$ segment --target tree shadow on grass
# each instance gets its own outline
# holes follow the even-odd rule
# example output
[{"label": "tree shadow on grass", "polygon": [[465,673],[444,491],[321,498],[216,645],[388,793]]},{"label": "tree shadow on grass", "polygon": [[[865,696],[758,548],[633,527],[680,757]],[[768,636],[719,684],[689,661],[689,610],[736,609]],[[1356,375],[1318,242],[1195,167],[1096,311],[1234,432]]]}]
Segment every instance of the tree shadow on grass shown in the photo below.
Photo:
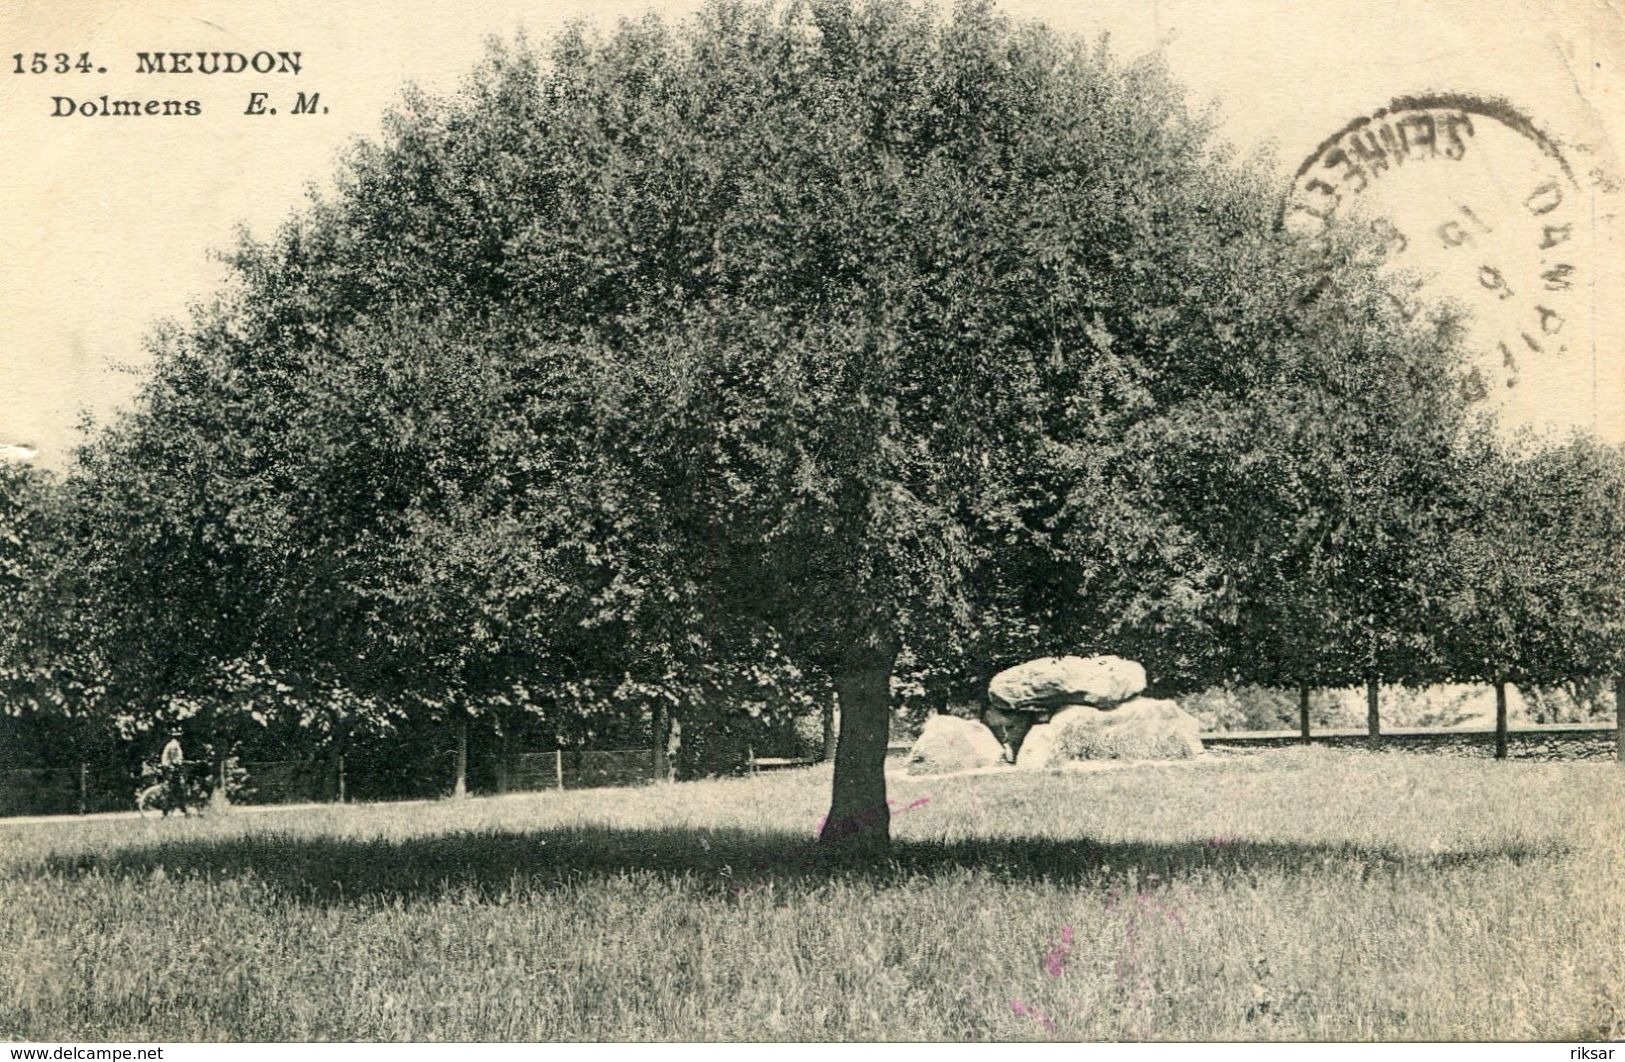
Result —
[{"label": "tree shadow on grass", "polygon": [[1429,853],[1363,845],[1249,841],[1225,838],[1183,842],[1101,842],[1086,838],[999,837],[956,841],[897,840],[885,858],[854,859],[792,835],[737,830],[574,828],[458,833],[399,838],[302,837],[266,833],[221,839],[185,838],[97,853],[51,856],[18,870],[25,874],[68,877],[164,878],[173,882],[252,878],[292,901],[319,905],[474,894],[486,898],[571,887],[628,875],[655,875],[728,900],[771,882],[789,892],[812,889],[834,880],[860,881],[876,887],[903,886],[920,879],[972,873],[999,881],[1100,882],[1103,867],[1171,882],[1198,870],[1224,877],[1274,873],[1370,878],[1416,871],[1445,871],[1469,865],[1557,860],[1570,853],[1566,844],[1511,844]]}]

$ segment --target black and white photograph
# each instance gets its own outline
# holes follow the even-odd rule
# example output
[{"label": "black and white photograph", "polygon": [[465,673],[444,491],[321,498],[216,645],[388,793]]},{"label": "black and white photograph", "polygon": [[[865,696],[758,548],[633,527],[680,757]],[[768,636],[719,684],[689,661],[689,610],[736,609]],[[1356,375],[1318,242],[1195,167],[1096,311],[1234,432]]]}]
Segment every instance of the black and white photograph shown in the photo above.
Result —
[{"label": "black and white photograph", "polygon": [[1161,1058],[1216,1044],[1427,1045],[1513,1045],[1550,1062],[1615,1058],[1625,1029],[1625,196],[1625,8],[1620,0],[280,0],[0,0],[0,1035],[10,1058],[196,1062],[289,1043],[371,1058],[419,1044],[1085,1044]]}]

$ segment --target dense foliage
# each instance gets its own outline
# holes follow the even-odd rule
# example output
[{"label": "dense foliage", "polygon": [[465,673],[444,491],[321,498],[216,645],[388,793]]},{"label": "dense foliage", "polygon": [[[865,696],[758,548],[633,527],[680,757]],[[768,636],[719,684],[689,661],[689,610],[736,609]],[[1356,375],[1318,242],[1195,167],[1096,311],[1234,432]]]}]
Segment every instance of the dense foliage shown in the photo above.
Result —
[{"label": "dense foliage", "polygon": [[[1335,228],[1309,246],[1278,226],[1269,165],[1228,155],[1155,61],[1121,65],[1104,50],[963,3],[947,15],[891,1],[719,2],[680,26],[649,17],[601,37],[578,27],[543,49],[497,45],[457,95],[409,94],[379,141],[356,144],[333,187],[264,243],[243,237],[229,290],[154,338],[154,369],[136,405],[86,446],[66,491],[54,590],[38,598],[75,604],[42,630],[72,630],[74,681],[96,689],[105,710],[151,720],[200,718],[223,751],[249,729],[293,720],[341,744],[358,729],[430,722],[466,738],[471,721],[547,720],[557,741],[613,735],[666,748],[674,721],[698,747],[746,717],[768,719],[827,700],[843,706],[831,823],[863,821],[885,837],[883,760],[895,678],[937,705],[966,696],[994,667],[1042,651],[1114,650],[1146,662],[1169,690],[1238,678],[1290,686],[1426,680],[1485,656],[1506,672],[1598,670],[1619,663],[1618,620],[1587,624],[1621,579],[1602,561],[1572,573],[1585,638],[1499,649],[1538,586],[1512,585],[1472,558],[1495,553],[1500,526],[1464,518],[1479,503],[1500,512],[1477,471],[1464,478],[1457,322],[1442,314],[1413,327],[1399,317],[1358,234]],[[1619,536],[1618,493],[1577,500],[1596,515],[1562,548],[1584,552],[1588,534]],[[1479,627],[1489,598],[1515,619]],[[1618,455],[1593,448],[1587,460],[1618,469]]]}]

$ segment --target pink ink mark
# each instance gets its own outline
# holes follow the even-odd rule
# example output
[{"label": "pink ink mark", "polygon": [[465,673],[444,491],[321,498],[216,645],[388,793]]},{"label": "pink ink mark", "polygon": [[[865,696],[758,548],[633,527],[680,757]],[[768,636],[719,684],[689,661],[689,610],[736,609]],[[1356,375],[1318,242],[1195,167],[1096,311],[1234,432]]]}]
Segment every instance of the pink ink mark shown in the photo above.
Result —
[{"label": "pink ink mark", "polygon": [[1054,1031],[1056,1027],[1053,1021],[1036,1008],[1017,1000],[1011,1000],[1010,1004],[1012,1012],[1016,1015],[1030,1018],[1038,1022],[1049,1031]]},{"label": "pink ink mark", "polygon": [[1057,978],[1062,975],[1067,957],[1070,951],[1073,940],[1074,930],[1071,924],[1064,926],[1059,944],[1051,948],[1044,957],[1043,964],[1044,968],[1049,975]]},{"label": "pink ink mark", "polygon": [[[1130,912],[1129,917],[1131,923],[1142,912],[1154,912],[1162,915],[1165,921],[1171,921],[1184,929],[1184,923],[1177,910],[1153,898],[1152,894],[1144,890],[1141,890],[1134,895],[1136,910]],[[1105,908],[1109,911],[1114,910],[1119,901],[1126,896],[1115,888],[1106,895]]]},{"label": "pink ink mark", "polygon": [[1114,968],[1115,978],[1120,986],[1126,982],[1129,972],[1137,968],[1137,953],[1135,935],[1136,925],[1132,915],[1126,927],[1125,945],[1118,955]]},{"label": "pink ink mark", "polygon": [[[920,798],[901,808],[893,808],[897,798],[888,798],[886,801],[856,815],[837,821],[835,825],[840,833],[854,833],[877,818],[883,811],[893,813],[893,817],[929,803],[929,796]],[[829,822],[827,814],[821,818],[815,831],[815,836],[821,836]]]},{"label": "pink ink mark", "polygon": [[1138,893],[1136,898],[1141,909],[1149,909],[1163,916],[1165,921],[1173,921],[1179,928],[1184,929],[1184,923],[1178,912],[1174,909],[1152,898],[1147,893],[1143,892]]},{"label": "pink ink mark", "polygon": [[[1135,895],[1135,904],[1127,910],[1124,928],[1125,937],[1114,964],[1114,974],[1118,989],[1127,993],[1127,1003],[1136,1037],[1141,1037],[1146,999],[1152,989],[1149,977],[1141,970],[1137,938],[1143,917],[1152,913],[1160,914],[1165,922],[1172,922],[1183,930],[1185,922],[1177,910],[1159,901],[1143,889]],[[1107,904],[1108,910],[1114,905],[1117,895],[1110,895]]]},{"label": "pink ink mark", "polygon": [[1206,846],[1212,848],[1222,848],[1233,847],[1241,843],[1241,839],[1237,837],[1226,835],[1215,835],[1205,842]]}]

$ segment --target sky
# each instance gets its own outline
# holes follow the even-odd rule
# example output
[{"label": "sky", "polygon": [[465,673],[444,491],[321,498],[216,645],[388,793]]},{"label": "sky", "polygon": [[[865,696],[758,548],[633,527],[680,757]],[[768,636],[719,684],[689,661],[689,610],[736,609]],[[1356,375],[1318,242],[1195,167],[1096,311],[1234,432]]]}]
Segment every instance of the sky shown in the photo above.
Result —
[{"label": "sky", "polygon": [[[330,178],[339,152],[354,136],[376,136],[381,115],[407,82],[447,92],[471,69],[489,35],[548,37],[574,18],[604,25],[653,10],[678,18],[699,6],[689,0],[400,0],[390,3],[297,0],[11,0],[0,8],[0,227],[0,447],[25,446],[47,467],[64,464],[84,412],[104,421],[135,391],[150,329],[219,285],[225,273],[211,254],[230,246],[239,225],[264,236]],[[1414,167],[1377,183],[1360,206],[1411,231],[1403,264],[1437,293],[1461,298],[1484,319],[1478,341],[1492,370],[1500,336],[1517,347],[1517,387],[1491,390],[1511,421],[1553,430],[1574,425],[1625,442],[1625,284],[1616,237],[1619,166],[1613,149],[1625,132],[1620,63],[1625,57],[1625,18],[1618,0],[1474,0],[1468,3],[1193,0],[1003,0],[1004,12],[1089,36],[1108,32],[1119,55],[1131,58],[1159,48],[1194,99],[1217,106],[1222,136],[1245,151],[1269,145],[1279,161],[1284,196],[1295,172],[1333,133],[1401,96],[1448,93],[1507,100],[1534,123],[1569,164],[1560,215],[1534,215],[1544,201],[1530,198],[1551,167],[1526,137],[1483,118],[1470,156],[1456,167]],[[204,76],[138,74],[137,52],[300,52],[301,72]],[[60,115],[55,96],[95,109],[103,93],[111,98],[199,100],[197,117]],[[1545,305],[1539,276],[1554,263],[1537,244],[1547,222],[1559,217],[1572,226],[1562,253],[1574,270],[1560,310]],[[90,73],[25,72],[39,50],[91,56]],[[1481,223],[1463,250],[1431,235],[1465,206]],[[289,114],[296,92],[321,94],[317,114]],[[278,115],[244,113],[255,90]],[[1533,320],[1542,349],[1518,346]]]}]

